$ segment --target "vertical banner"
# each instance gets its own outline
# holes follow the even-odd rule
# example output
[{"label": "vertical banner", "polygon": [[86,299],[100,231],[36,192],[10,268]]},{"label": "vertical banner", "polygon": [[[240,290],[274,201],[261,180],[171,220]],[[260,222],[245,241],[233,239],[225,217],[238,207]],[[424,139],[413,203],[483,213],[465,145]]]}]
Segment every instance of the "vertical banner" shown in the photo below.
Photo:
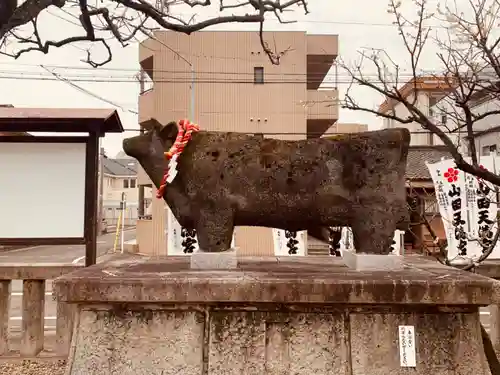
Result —
[{"label": "vertical banner", "polygon": [[[464,173],[464,184],[466,200],[465,206],[467,211],[466,228],[468,243],[467,242],[468,254],[474,258],[478,258],[481,254],[483,249],[481,245],[477,240],[479,237],[479,227],[477,223],[478,212],[477,207],[477,197],[479,185],[476,177],[468,173]],[[471,163],[471,157],[465,157],[464,159],[467,163]]]},{"label": "vertical banner", "polygon": [[391,254],[394,255],[401,255],[401,250],[404,246],[404,237],[405,231],[397,230],[396,230],[394,235],[393,242],[391,248]]},{"label": "vertical banner", "polygon": [[[451,200],[448,194],[449,192],[449,183],[447,177],[445,177],[445,173],[449,174],[448,170],[453,169],[455,165],[454,160],[444,160],[439,162],[430,164],[431,163],[426,163],[427,166],[435,187],[435,192],[438,204],[440,214],[442,219],[448,246],[448,257],[450,260],[456,258],[458,254],[452,218],[453,218],[453,212],[451,206]],[[455,176],[454,172],[452,178],[450,173],[450,178],[453,182]]]},{"label": "vertical banner", "polygon": [[456,254],[448,254],[450,261],[457,258],[468,259],[477,259],[481,253],[481,248],[477,246],[470,246],[472,242],[470,238],[468,229],[469,225],[469,214],[467,209],[466,180],[464,172],[456,168],[453,162],[453,166],[448,168],[443,175],[444,182],[450,202],[454,235],[456,250]]},{"label": "vertical banner", "polygon": [[329,239],[328,243],[329,251],[329,255],[341,257],[342,255],[341,251],[340,250],[340,237],[337,241],[337,236],[341,235],[342,229],[342,227],[330,227],[329,230]]},{"label": "vertical banner", "polygon": [[[496,200],[496,195],[494,187],[491,183],[485,181],[479,178],[476,178],[477,183],[476,198],[476,214],[474,218],[473,223],[477,232],[477,238],[479,238],[483,246],[487,248],[491,243],[497,228],[496,218],[498,206]],[[500,171],[500,160],[497,155],[482,156],[479,161],[481,167],[494,173],[498,174]],[[497,242],[493,251],[487,259],[500,259],[500,243]]]},{"label": "vertical banner", "polygon": [[273,229],[274,251],[275,256],[306,256],[306,241],[307,231],[290,231],[278,229]]},{"label": "vertical banner", "polygon": [[[354,244],[354,240],[352,231],[350,227],[342,227],[342,232],[340,241],[339,246],[340,244],[339,250],[341,254],[346,250],[351,251],[355,250]],[[404,245],[404,231],[396,230],[394,234],[393,239],[391,246],[391,254],[396,255],[401,255],[401,249]]]},{"label": "vertical banner", "polygon": [[352,231],[350,227],[343,227],[341,233],[340,247],[339,249],[341,253],[346,250],[354,250],[354,244],[353,235]]},{"label": "vertical banner", "polygon": [[[199,248],[196,230],[183,228],[176,219],[171,210],[167,206],[167,245],[168,243],[167,254],[172,256],[187,255],[198,252]],[[233,249],[235,241],[234,231],[231,246]]]},{"label": "vertical banner", "polygon": [[[484,247],[490,244],[496,228],[496,220],[497,205],[493,187],[480,179],[457,169],[455,163],[451,158],[437,163],[427,165],[434,183],[440,211],[447,237],[448,260],[452,262],[462,259],[478,259],[482,254]],[[496,165],[500,160],[496,161],[497,156],[484,156],[480,158],[480,166],[497,174],[500,170]],[[495,259],[500,258],[500,245],[497,244],[490,258]],[[463,158],[470,163],[470,158]]]},{"label": "vertical banner", "polygon": [[189,255],[195,252],[199,252],[198,242],[196,236],[195,230],[187,230],[181,226],[173,214],[169,207],[167,208],[168,212],[167,218],[167,241],[168,245],[167,252],[168,255],[176,256],[181,255]]}]

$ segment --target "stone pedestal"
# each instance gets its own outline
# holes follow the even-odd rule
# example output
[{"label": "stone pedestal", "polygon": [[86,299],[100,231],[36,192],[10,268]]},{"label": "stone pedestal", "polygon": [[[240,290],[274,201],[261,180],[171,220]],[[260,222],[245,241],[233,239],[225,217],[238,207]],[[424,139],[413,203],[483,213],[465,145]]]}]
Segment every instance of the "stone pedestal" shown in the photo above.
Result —
[{"label": "stone pedestal", "polygon": [[[163,260],[149,258],[108,262],[77,271],[57,279],[54,284],[58,300],[77,305],[77,314],[67,370],[68,375],[318,375],[435,375],[490,375],[483,352],[480,332],[478,308],[492,303],[494,280],[449,268],[420,258],[406,258],[404,270],[361,272],[347,268],[342,261],[333,257],[240,258],[236,270],[192,270],[188,257],[171,257]],[[414,328],[414,344],[411,336],[405,336],[405,355],[411,366],[411,348],[415,346],[415,367],[401,367],[401,360],[399,331],[403,325]]]}]

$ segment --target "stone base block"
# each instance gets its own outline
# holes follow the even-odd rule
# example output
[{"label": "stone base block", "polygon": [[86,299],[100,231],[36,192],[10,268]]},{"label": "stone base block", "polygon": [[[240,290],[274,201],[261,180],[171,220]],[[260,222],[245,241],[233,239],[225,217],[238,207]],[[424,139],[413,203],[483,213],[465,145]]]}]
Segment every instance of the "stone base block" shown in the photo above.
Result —
[{"label": "stone base block", "polygon": [[363,254],[358,254],[352,251],[342,251],[342,258],[345,262],[346,266],[357,271],[402,271],[404,267],[403,257],[395,255],[385,255]]},{"label": "stone base block", "polygon": [[220,269],[236,269],[238,264],[237,257],[237,249],[234,248],[224,252],[214,253],[200,252],[194,253],[190,255],[190,268],[193,269],[207,270]]},{"label": "stone base block", "polygon": [[[301,257],[240,258],[237,270],[191,270],[190,260],[183,257],[117,262],[103,263],[62,276],[53,283],[58,300],[79,306],[68,363],[67,375],[386,375],[491,375],[483,353],[479,324],[478,307],[494,303],[494,280],[447,267],[417,258],[404,259],[405,270],[401,271],[355,271],[345,267],[339,259],[318,256],[313,258]],[[414,335],[401,337],[402,326],[413,328]],[[404,357],[409,367],[401,366]],[[415,364],[408,361],[414,354]],[[403,339],[406,350],[402,351]]]}]

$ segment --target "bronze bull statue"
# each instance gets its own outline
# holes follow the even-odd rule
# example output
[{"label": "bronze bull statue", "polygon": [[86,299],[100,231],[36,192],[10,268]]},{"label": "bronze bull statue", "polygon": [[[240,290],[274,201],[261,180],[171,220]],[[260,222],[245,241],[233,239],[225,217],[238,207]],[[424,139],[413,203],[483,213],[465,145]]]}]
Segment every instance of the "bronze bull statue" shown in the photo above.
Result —
[{"label": "bronze bull statue", "polygon": [[[201,131],[194,134],[178,160],[178,173],[173,181],[166,186],[163,197],[181,226],[196,230],[201,251],[220,252],[230,248],[234,226],[261,226],[295,231],[307,230],[310,235],[324,240],[331,226],[351,226],[357,253],[388,254],[395,229],[407,230],[409,219],[406,201],[405,176],[406,162],[410,140],[409,130],[402,128],[295,141],[269,139],[240,133]],[[178,130],[175,121],[163,126],[154,120],[147,133],[123,140],[123,148],[126,154],[137,159],[156,187],[160,187],[167,163],[164,154],[174,143]]]}]

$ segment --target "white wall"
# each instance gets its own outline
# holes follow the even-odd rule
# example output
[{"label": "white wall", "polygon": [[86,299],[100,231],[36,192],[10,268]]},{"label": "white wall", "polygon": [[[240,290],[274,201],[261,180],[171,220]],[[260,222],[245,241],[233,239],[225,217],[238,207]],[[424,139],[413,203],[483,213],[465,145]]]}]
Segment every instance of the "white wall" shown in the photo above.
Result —
[{"label": "white wall", "polygon": [[[402,124],[396,121],[391,119],[387,119],[384,123],[384,127],[390,128],[399,127],[404,127],[411,131],[411,146],[422,145],[426,145],[430,144],[428,134],[421,134],[424,130],[419,123],[414,122],[407,124]],[[394,108],[394,112],[395,116],[405,119],[411,114],[404,105],[398,102]],[[420,109],[428,113],[428,97],[424,93],[420,93],[417,99],[416,106]],[[414,95],[410,95],[407,100],[411,101],[414,99]]]},{"label": "white wall", "polygon": [[[136,177],[132,176],[116,176],[105,175],[103,178],[103,199],[110,201],[121,201],[122,192],[126,194],[126,200],[129,202],[138,202],[138,188],[137,181]],[[151,198],[151,189],[145,189],[145,198]],[[124,188],[124,182],[125,178],[129,180],[129,188]],[[136,181],[135,187],[130,187],[130,180],[135,179]]]},{"label": "white wall", "polygon": [[[388,119],[384,119],[383,127],[387,128],[400,127],[406,127],[411,133],[411,146],[443,145],[443,143],[438,136],[434,135],[422,128],[421,124],[414,122],[407,124],[402,124],[394,120]],[[426,116],[430,116],[429,103],[429,93],[420,90],[416,102],[416,107],[423,112]],[[406,107],[401,103],[397,103],[394,110],[396,116],[405,119],[411,114]],[[433,107],[434,124],[439,125],[441,121],[438,108]],[[454,135],[450,135],[455,144],[458,138]],[[415,100],[413,94],[408,97],[409,101]],[[447,132],[446,128],[441,128],[446,132]]]},{"label": "white wall", "polygon": [[[129,188],[124,188],[124,183],[122,182],[126,179],[137,179],[133,176],[123,176],[103,175],[103,199],[104,215],[109,225],[115,225],[121,212],[119,209],[122,197],[122,193],[126,194],[127,209],[125,215],[125,225],[133,225],[137,219],[138,211],[138,189],[137,180],[135,187],[130,187],[130,180],[129,183]],[[151,201],[153,194],[153,189],[146,187],[144,189],[144,195],[145,199]],[[145,208],[145,213],[149,214],[151,210],[150,204]]]},{"label": "white wall", "polygon": [[[484,155],[482,151],[485,146],[499,145],[500,137],[498,130],[475,138],[476,147],[480,155]],[[474,123],[474,132],[479,132],[500,126],[500,114],[493,114]],[[477,115],[483,114],[487,112],[500,110],[500,101],[497,97],[473,107],[473,113]],[[497,150],[500,151],[500,146],[497,146]]]},{"label": "white wall", "polygon": [[[500,126],[500,117],[500,114],[491,115],[474,123],[474,131],[483,131],[493,127]],[[500,110],[500,100],[496,99],[491,100],[483,103],[476,106],[472,108],[474,114],[482,114],[491,111]]]},{"label": "white wall", "polygon": [[[476,148],[480,156],[482,154],[482,150],[484,146],[489,146],[498,144],[500,140],[498,132],[487,134],[475,138]],[[500,125],[500,114],[497,114],[489,116],[474,123],[474,132],[480,132]],[[496,99],[491,100],[472,107],[473,114],[479,115],[489,111],[500,110],[500,100]],[[464,154],[467,154],[468,150],[468,144],[465,138],[466,129],[462,128],[460,133],[456,133],[457,143],[460,147],[460,151]],[[443,113],[452,113],[458,109],[453,107],[451,101],[442,100],[439,104]],[[448,116],[449,127],[455,127],[459,124]],[[457,115],[462,116],[459,111]]]},{"label": "white wall", "polygon": [[480,156],[485,155],[486,155],[483,151],[484,147],[486,147],[496,145],[497,152],[500,152],[500,133],[496,131],[475,138],[476,148]]}]

